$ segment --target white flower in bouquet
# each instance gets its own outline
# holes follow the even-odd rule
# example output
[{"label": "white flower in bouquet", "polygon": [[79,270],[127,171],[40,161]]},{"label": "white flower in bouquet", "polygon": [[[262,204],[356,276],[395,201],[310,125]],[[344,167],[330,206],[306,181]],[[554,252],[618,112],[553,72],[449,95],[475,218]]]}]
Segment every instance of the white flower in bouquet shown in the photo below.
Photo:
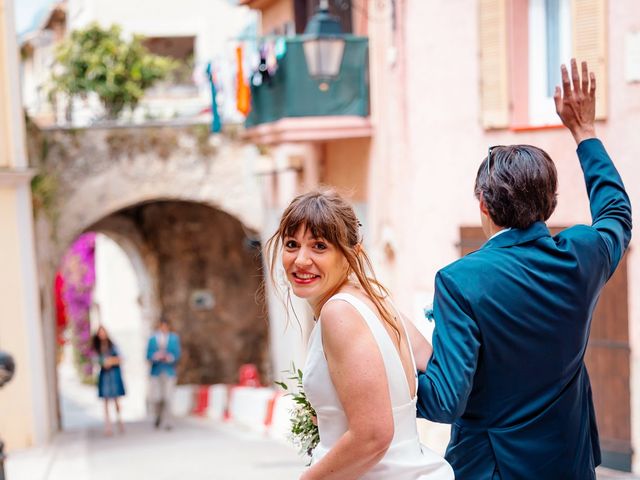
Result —
[{"label": "white flower in bouquet", "polygon": [[[291,411],[291,424],[289,438],[298,449],[300,454],[311,457],[313,450],[319,442],[319,434],[316,419],[316,413],[306,396],[303,387],[303,374],[301,370],[292,365],[292,369],[287,372],[290,376],[287,379],[296,381],[296,390],[288,393],[287,395],[291,396],[295,404],[294,408]],[[274,382],[285,390],[289,390],[287,384],[280,382]]]}]

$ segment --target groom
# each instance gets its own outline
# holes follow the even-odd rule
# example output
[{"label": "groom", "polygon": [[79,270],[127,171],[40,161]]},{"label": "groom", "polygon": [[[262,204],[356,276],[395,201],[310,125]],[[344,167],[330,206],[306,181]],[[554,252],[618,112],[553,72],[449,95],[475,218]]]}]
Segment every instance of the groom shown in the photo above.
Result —
[{"label": "groom", "polygon": [[578,225],[552,237],[545,223],[556,206],[557,174],[551,158],[539,148],[523,145],[491,147],[477,174],[475,187],[484,231],[489,238],[482,248],[439,271],[435,280],[433,353],[425,372],[419,374],[418,415],[429,420],[453,424],[446,457],[455,470],[456,478],[467,480],[513,479],[576,480],[595,479],[595,468],[600,462],[600,452],[589,378],[584,362],[592,314],[601,290],[615,270],[631,238],[631,207],[621,179],[601,142],[595,137],[595,77],[583,62],[580,76],[575,60],[571,61],[571,80],[564,64],[562,68],[562,91],[557,87],[554,97],[558,116],[574,137],[590,200],[592,226]]}]

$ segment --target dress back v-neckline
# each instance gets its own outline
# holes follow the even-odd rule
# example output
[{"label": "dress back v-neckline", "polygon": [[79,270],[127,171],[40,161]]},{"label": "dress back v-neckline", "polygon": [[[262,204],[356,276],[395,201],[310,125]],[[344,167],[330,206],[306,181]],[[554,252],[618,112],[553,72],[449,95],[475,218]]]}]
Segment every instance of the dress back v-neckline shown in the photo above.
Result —
[{"label": "dress back v-neckline", "polygon": [[[404,403],[416,401],[417,395],[417,377],[414,373],[415,383],[415,394],[411,395],[411,389],[399,349],[395,346],[389,333],[384,326],[378,315],[364,302],[352,294],[344,292],[340,292],[331,297],[328,301],[339,300],[345,301],[354,307],[363,318],[371,331],[381,353],[388,374],[387,377],[397,377],[401,376],[404,380],[404,390],[407,398]],[[406,338],[414,372],[417,372],[416,367],[415,360],[406,327],[402,318],[399,317]],[[390,394],[393,400],[394,390],[391,386],[394,382],[394,378],[387,378],[390,389]]]}]

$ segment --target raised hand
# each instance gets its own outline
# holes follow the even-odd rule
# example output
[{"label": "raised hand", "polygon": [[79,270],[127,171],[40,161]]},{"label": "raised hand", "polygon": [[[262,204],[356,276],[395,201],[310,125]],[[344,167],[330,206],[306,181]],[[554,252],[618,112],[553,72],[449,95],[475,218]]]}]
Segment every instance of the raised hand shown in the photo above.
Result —
[{"label": "raised hand", "polygon": [[586,62],[581,63],[582,75],[579,74],[576,59],[571,59],[571,80],[565,65],[561,65],[562,85],[562,90],[556,85],[554,96],[556,111],[562,122],[570,131],[578,144],[583,140],[595,137],[595,102],[596,80],[594,73],[589,71]]}]

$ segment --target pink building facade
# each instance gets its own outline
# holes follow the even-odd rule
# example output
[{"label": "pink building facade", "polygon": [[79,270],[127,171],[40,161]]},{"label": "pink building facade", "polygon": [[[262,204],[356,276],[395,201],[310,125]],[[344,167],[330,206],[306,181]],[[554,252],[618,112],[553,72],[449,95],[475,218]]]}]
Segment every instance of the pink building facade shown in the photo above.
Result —
[{"label": "pink building facade", "polygon": [[[392,162],[397,184],[387,217],[398,242],[392,286],[406,308],[432,292],[435,271],[478,245],[477,233],[462,227],[479,227],[478,206],[472,192],[477,168],[490,145],[531,144],[544,148],[556,162],[559,178],[558,208],[547,223],[552,229],[590,221],[586,192],[573,141],[567,131],[558,126],[550,96],[557,64],[551,58],[564,63],[572,56],[588,60],[598,76],[599,102],[597,131],[619,169],[634,205],[640,200],[640,171],[636,160],[640,154],[640,85],[638,77],[637,32],[640,28],[640,4],[631,0],[542,2],[538,0],[430,2],[410,0],[399,6],[405,22],[401,33],[405,52],[399,81],[404,91],[400,112],[405,128],[393,145],[404,144],[401,154],[372,160],[378,163]],[[603,297],[594,318],[587,361],[592,380],[605,461],[614,467],[640,469],[640,465],[633,453],[640,441],[640,305],[636,299],[640,286],[640,261],[635,253],[637,237]],[[384,175],[371,179],[371,193],[384,190]]]},{"label": "pink building facade", "polygon": [[[420,308],[431,301],[436,270],[482,245],[478,205],[472,191],[477,169],[490,145],[531,144],[544,148],[556,162],[560,183],[558,208],[547,224],[553,229],[591,221],[587,196],[572,137],[557,121],[550,95],[558,81],[559,64],[574,56],[588,60],[598,77],[599,101],[597,131],[619,169],[635,206],[640,200],[640,58],[640,3],[634,0],[356,0],[350,3],[359,34],[369,36],[370,116],[353,120],[345,131],[337,125],[335,133],[297,139],[289,135],[286,142],[260,140],[256,126],[246,133],[258,143],[269,143],[268,157],[278,158],[278,152],[296,151],[298,174],[276,173],[265,181],[265,198],[271,202],[273,219],[294,194],[324,182],[350,191],[365,224],[365,243],[384,282],[391,288],[400,306],[420,323]],[[640,460],[633,452],[640,448],[640,311],[640,261],[635,252],[638,240],[634,238],[625,260],[603,296],[594,318],[587,361],[592,379],[605,460],[610,466],[640,472]],[[295,20],[296,4],[313,2],[244,0],[252,8],[262,9],[264,22],[277,17],[279,23]],[[288,128],[305,121],[312,131],[314,119],[288,119]],[[349,129],[360,132],[357,138],[336,138]],[[270,33],[275,25],[263,23],[263,33]],[[368,133],[356,128],[358,124],[371,125]],[[283,175],[291,175],[284,190]]]}]

